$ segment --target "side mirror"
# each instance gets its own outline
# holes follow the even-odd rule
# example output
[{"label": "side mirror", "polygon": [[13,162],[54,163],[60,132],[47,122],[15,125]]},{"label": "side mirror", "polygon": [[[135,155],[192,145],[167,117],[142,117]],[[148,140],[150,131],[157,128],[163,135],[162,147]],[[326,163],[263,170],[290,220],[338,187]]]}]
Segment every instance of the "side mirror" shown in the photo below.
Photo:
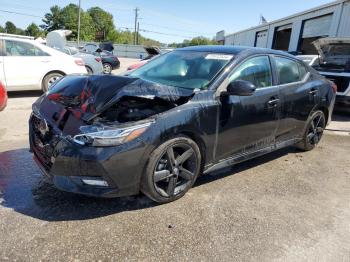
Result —
[{"label": "side mirror", "polygon": [[255,85],[248,81],[240,80],[236,80],[231,82],[230,82],[228,86],[227,87],[227,93],[228,95],[245,96],[252,96],[256,89]]},{"label": "side mirror", "polygon": [[99,53],[103,52],[102,49],[98,48],[97,48],[95,52]]}]

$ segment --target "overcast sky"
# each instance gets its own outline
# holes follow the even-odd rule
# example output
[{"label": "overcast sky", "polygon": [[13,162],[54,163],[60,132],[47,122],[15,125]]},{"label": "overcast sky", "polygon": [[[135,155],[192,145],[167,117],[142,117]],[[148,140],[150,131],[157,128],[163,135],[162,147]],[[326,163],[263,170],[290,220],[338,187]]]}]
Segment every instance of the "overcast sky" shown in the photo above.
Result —
[{"label": "overcast sky", "polygon": [[[164,0],[130,0],[126,1],[112,0],[81,0],[83,9],[85,10],[93,6],[98,6],[113,14],[116,26],[121,29],[130,28],[133,30],[134,22],[134,13],[133,9],[136,7],[140,8],[140,29],[154,32],[140,32],[145,36],[158,40],[165,43],[176,42],[181,42],[186,38],[191,38],[195,36],[201,35],[209,37],[213,37],[217,31],[224,30],[229,33],[255,26],[259,23],[261,13],[268,21],[277,19],[327,3],[332,2],[328,0],[246,0],[242,1],[234,0],[218,0],[214,1],[204,0],[174,0],[170,1]],[[4,25],[7,20],[14,22],[19,27],[24,28],[33,21],[38,24],[42,23],[41,19],[51,6],[57,4],[62,7],[69,3],[78,3],[78,0],[74,1],[62,0],[58,1],[48,0],[0,0],[0,25]],[[9,11],[28,14],[34,16],[28,16],[3,12],[4,10]]]}]

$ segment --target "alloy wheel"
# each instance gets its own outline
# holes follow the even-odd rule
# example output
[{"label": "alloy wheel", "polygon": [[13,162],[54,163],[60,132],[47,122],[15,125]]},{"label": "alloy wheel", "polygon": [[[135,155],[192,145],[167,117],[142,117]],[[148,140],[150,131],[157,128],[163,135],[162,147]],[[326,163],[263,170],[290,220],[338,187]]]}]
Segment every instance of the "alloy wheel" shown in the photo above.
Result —
[{"label": "alloy wheel", "polygon": [[197,164],[195,151],[193,149],[190,145],[181,143],[168,147],[158,161],[155,168],[153,178],[155,188],[158,193],[165,197],[170,197],[175,196],[188,189],[192,185],[192,181],[195,179],[195,175],[198,167]]},{"label": "alloy wheel", "polygon": [[47,84],[48,88],[52,87],[50,86],[59,79],[62,77],[59,75],[55,75],[51,77],[48,79],[48,86]]},{"label": "alloy wheel", "polygon": [[112,72],[112,68],[111,65],[106,63],[107,64],[103,64],[103,72],[106,74],[110,74]]},{"label": "alloy wheel", "polygon": [[307,136],[307,141],[312,145],[314,145],[318,144],[322,137],[325,126],[325,119],[323,115],[324,114],[318,114],[314,116],[310,124]]}]

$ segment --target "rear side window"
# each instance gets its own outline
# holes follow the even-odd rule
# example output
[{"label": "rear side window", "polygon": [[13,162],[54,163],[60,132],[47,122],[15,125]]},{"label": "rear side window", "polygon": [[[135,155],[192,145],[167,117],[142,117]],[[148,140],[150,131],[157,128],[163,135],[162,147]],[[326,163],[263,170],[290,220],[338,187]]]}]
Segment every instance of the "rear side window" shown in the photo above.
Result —
[{"label": "rear side window", "polygon": [[268,56],[257,56],[259,57],[254,57],[244,62],[234,70],[233,74],[230,76],[229,81],[231,82],[237,80],[243,80],[248,81],[254,84],[258,88],[262,88],[272,86],[272,79],[270,61]]},{"label": "rear side window", "polygon": [[308,72],[306,68],[303,64],[299,63],[298,64],[299,68],[300,80],[303,80],[306,75]]},{"label": "rear side window", "polygon": [[5,40],[5,52],[7,56],[48,56],[48,54],[43,51],[35,46],[29,43],[17,41],[7,40]]},{"label": "rear side window", "polygon": [[286,84],[295,82],[302,81],[307,73],[305,66],[293,60],[286,58],[279,57],[275,57],[276,65],[277,72],[279,80],[279,84]]}]

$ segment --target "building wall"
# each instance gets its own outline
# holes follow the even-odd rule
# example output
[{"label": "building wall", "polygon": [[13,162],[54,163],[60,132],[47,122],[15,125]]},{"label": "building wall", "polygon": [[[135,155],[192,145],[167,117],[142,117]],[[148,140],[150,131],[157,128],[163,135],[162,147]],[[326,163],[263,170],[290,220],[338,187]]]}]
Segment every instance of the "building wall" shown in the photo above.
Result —
[{"label": "building wall", "polygon": [[326,5],[292,16],[249,29],[225,36],[225,45],[237,45],[254,46],[256,41],[256,34],[264,30],[268,31],[265,46],[259,45],[262,47],[272,48],[276,28],[289,24],[292,24],[292,33],[288,51],[297,51],[299,42],[303,31],[303,22],[307,20],[327,15],[332,14],[332,19],[328,35],[332,37],[350,37],[350,0],[339,0],[339,1]]},{"label": "building wall", "polygon": [[339,26],[337,34],[340,37],[350,37],[350,0],[349,2],[345,2],[342,9]]}]

